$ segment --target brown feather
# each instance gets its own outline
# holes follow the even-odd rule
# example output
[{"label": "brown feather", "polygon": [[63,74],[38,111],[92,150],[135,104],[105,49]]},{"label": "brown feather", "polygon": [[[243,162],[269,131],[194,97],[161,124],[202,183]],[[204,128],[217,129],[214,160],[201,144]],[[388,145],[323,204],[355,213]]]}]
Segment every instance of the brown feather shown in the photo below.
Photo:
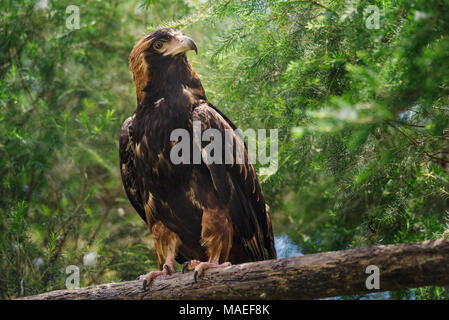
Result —
[{"label": "brown feather", "polygon": [[180,263],[188,259],[229,261],[235,263],[272,258],[276,257],[270,218],[253,165],[248,162],[248,155],[244,142],[233,133],[232,140],[243,149],[244,163],[236,165],[235,153],[227,154],[233,164],[192,165],[186,164],[174,165],[170,160],[170,150],[173,144],[169,136],[174,129],[182,128],[193,134],[193,121],[200,121],[202,130],[213,128],[224,133],[226,129],[236,129],[235,125],[219,110],[208,102],[200,80],[188,62],[184,52],[173,56],[160,54],[153,47],[154,41],[166,41],[174,51],[175,38],[180,36],[181,32],[171,29],[161,29],[141,39],[131,51],[129,63],[134,79],[138,104],[134,115],[125,121],[120,137],[120,164],[123,183],[128,197],[136,210],[147,223],[153,235],[159,268],[173,256]]}]

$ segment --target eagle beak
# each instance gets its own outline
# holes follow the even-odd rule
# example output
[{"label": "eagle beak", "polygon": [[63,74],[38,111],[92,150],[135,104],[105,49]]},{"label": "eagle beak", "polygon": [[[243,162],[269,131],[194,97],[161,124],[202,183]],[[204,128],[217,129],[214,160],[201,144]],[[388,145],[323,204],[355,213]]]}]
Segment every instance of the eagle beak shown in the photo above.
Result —
[{"label": "eagle beak", "polygon": [[190,37],[186,37],[186,41],[188,42],[188,47],[189,45],[190,50],[194,50],[197,55],[198,52],[197,47],[195,43]]},{"label": "eagle beak", "polygon": [[186,52],[190,50],[194,50],[197,55],[198,52],[197,47],[194,41],[190,37],[186,36],[182,35],[184,36],[181,36],[179,40],[180,40],[181,45],[180,50],[183,50],[180,52]]},{"label": "eagle beak", "polygon": [[166,52],[164,52],[163,56],[169,55],[173,56],[184,53],[190,50],[194,50],[196,53],[198,52],[197,47],[195,43],[190,37],[184,35],[180,35],[175,38],[175,39],[169,46],[169,47]]}]

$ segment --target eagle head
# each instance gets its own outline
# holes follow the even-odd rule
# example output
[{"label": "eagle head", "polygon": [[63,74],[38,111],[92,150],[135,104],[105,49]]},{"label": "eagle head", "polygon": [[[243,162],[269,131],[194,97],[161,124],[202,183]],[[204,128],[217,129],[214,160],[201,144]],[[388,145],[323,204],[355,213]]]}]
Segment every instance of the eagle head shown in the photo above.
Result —
[{"label": "eagle head", "polygon": [[191,68],[187,60],[185,53],[190,50],[194,50],[197,54],[197,48],[195,43],[192,39],[176,29],[164,28],[153,32],[143,37],[134,47],[129,56],[129,65],[133,74],[138,100],[142,101],[145,96],[145,91],[149,86],[164,85],[169,76],[173,79],[174,74],[178,78],[183,76],[184,73],[188,74],[192,72]]}]

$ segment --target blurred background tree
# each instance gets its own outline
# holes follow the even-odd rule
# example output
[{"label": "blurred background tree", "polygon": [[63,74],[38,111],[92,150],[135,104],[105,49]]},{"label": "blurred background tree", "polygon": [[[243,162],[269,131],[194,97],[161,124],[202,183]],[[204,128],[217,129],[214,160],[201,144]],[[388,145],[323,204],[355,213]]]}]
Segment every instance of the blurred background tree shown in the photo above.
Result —
[{"label": "blurred background tree", "polygon": [[[81,28],[72,30],[67,27],[69,1],[0,0],[0,35],[0,298],[12,298],[65,287],[67,265],[80,266],[81,286],[132,279],[156,266],[151,237],[144,224],[129,204],[121,184],[118,165],[118,136],[122,122],[135,108],[135,90],[127,60],[130,50],[141,36],[163,26],[176,27],[192,37],[199,47],[199,55],[188,55],[204,86],[209,100],[225,112],[241,128],[279,129],[279,169],[275,174],[260,177],[271,211],[276,235],[285,234],[306,253],[338,250],[370,244],[388,244],[449,237],[449,1],[434,0],[352,1],[277,1],[271,0],[225,1],[89,0],[78,2]],[[449,298],[447,291],[440,286],[392,292],[389,297],[403,299]]]}]

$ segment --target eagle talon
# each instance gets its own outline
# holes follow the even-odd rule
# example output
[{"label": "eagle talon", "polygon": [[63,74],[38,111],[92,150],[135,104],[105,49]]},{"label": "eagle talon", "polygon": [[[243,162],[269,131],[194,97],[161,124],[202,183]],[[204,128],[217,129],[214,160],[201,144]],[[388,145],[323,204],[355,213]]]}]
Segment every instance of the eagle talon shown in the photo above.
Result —
[{"label": "eagle talon", "polygon": [[192,261],[185,261],[182,265],[182,274],[184,274],[186,269],[187,269],[191,262]]},{"label": "eagle talon", "polygon": [[147,282],[146,278],[143,282],[143,291],[146,291],[147,287]]},{"label": "eagle talon", "polygon": [[165,270],[166,270],[168,275],[171,275],[172,274],[169,268],[165,263],[164,266],[163,266]]},{"label": "eagle talon", "polygon": [[196,269],[194,272],[194,282],[197,283],[198,272]]}]

